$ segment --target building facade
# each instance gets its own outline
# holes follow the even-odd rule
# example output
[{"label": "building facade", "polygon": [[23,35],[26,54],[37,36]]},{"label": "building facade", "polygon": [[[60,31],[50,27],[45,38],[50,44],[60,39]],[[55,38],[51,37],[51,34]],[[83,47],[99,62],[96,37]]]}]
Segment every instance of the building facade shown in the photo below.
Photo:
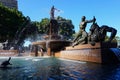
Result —
[{"label": "building facade", "polygon": [[18,7],[17,0],[0,0],[0,4],[1,3],[5,6],[6,6],[10,8],[14,8],[18,9]]}]

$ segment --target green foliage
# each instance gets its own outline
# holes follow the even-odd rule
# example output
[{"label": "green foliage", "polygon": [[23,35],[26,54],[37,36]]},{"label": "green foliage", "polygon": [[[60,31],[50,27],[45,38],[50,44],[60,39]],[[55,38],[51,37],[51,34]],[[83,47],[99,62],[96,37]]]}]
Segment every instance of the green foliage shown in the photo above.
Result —
[{"label": "green foliage", "polygon": [[[59,27],[59,33],[58,31],[59,34],[64,36],[64,39],[72,39],[73,36],[71,36],[75,33],[74,29],[74,25],[73,25],[71,20],[62,18],[63,17],[58,17],[57,19]],[[38,28],[39,33],[42,34],[46,34],[48,31],[48,27],[50,20],[51,19],[45,18],[43,19],[39,22],[34,22]]]},{"label": "green foliage", "polygon": [[33,23],[38,27],[38,32],[41,34],[45,34],[47,32],[47,28],[50,21],[48,18],[45,18],[43,19],[39,22],[36,21],[36,22]]},{"label": "green foliage", "polygon": [[118,36],[116,36],[115,39],[117,40],[118,44],[119,48],[120,46],[120,37]]},{"label": "green foliage", "polygon": [[21,12],[15,9],[11,9],[6,7],[1,4],[0,5],[0,41],[3,41],[9,39],[13,39],[13,37],[14,37],[17,30],[18,29],[19,29],[21,25],[25,20],[25,18]]},{"label": "green foliage", "polygon": [[118,36],[115,37],[118,42],[120,42],[120,37]]},{"label": "green foliage", "polygon": [[[1,4],[0,5],[0,42],[3,42],[7,40],[13,40],[15,38],[21,39],[20,40],[21,43],[25,37],[29,36],[38,29],[38,33],[42,34],[46,34],[48,32],[48,28],[50,20],[51,19],[45,18],[43,19],[39,22],[35,21],[37,22],[30,23],[32,22],[28,20],[30,19],[27,19],[27,17],[23,16],[22,12],[19,11],[15,9],[11,9],[6,7]],[[58,23],[59,27],[59,32],[58,32],[59,34],[64,36],[65,38],[63,39],[71,39],[73,34],[75,33],[74,28],[74,27],[71,20],[65,19],[61,17],[58,17],[57,20],[59,24]],[[22,37],[18,35],[21,34],[21,31],[23,32],[22,35]],[[26,26],[26,30],[23,31],[22,30],[25,28]],[[36,27],[37,25],[37,29]],[[29,22],[26,22],[27,21]]]},{"label": "green foliage", "polygon": [[22,45],[23,44],[25,39],[31,36],[33,36],[37,33],[38,29],[37,28],[33,22],[31,22],[30,18],[27,16],[24,22],[21,26],[17,31],[16,35],[15,36],[15,40],[17,40],[17,43],[16,44],[20,45],[21,44]]},{"label": "green foliage", "polygon": [[73,25],[71,20],[62,18],[63,17],[58,17],[57,19],[59,23],[59,34],[63,35],[65,39],[72,39],[73,37],[74,32],[75,34],[74,26],[75,25]]},{"label": "green foliage", "polygon": [[[119,36],[115,36],[115,37],[112,41],[112,42],[116,42],[120,43],[120,37]],[[108,41],[110,37],[108,36],[106,36],[105,39],[105,41]]]}]

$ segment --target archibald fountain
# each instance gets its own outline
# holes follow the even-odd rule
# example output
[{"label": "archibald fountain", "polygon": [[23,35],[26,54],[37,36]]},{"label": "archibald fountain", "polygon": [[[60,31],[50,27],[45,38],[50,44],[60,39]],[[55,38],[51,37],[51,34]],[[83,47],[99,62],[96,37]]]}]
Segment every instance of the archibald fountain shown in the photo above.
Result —
[{"label": "archibald fountain", "polygon": [[51,9],[50,13],[51,13],[50,21],[48,26],[49,28],[48,34],[45,36],[43,36],[44,40],[45,41],[41,41],[33,42],[32,45],[34,47],[35,51],[35,56],[38,56],[38,49],[39,47],[41,52],[43,50],[41,49],[47,50],[47,55],[52,56],[50,55],[54,55],[54,53],[59,51],[63,49],[64,49],[65,46],[69,46],[70,45],[70,41],[68,41],[62,40],[60,35],[58,35],[58,31],[59,27],[58,22],[59,21],[55,20],[54,15],[54,10],[56,10],[56,8],[54,8],[54,5]]},{"label": "archibald fountain", "polygon": [[[0,64],[1,62],[0,69],[0,80],[112,80],[117,79],[115,80],[120,80],[120,77],[117,75],[120,75],[120,64],[116,65],[104,65],[92,63],[88,63],[85,61],[100,63],[113,63],[120,62],[120,49],[117,48],[117,42],[113,42],[113,39],[118,31],[115,28],[104,25],[100,27],[98,25],[96,22],[96,18],[95,17],[91,20],[85,20],[85,16],[82,17],[82,20],[80,24],[80,30],[78,34],[73,41],[68,41],[62,40],[60,36],[58,34],[58,21],[54,19],[54,9],[54,5],[51,10],[51,17],[49,25],[49,34],[46,36],[44,36],[44,41],[33,42],[32,45],[35,50],[34,54],[35,56],[39,56],[39,50],[41,50],[46,49],[47,51],[48,56],[52,56],[50,55],[56,56],[54,57],[47,57],[49,58],[41,57],[12,57],[14,56],[7,58],[9,59],[4,58],[0,58]],[[85,30],[87,23],[89,23],[91,22],[93,23],[90,28],[90,32],[88,34]],[[107,32],[111,33],[109,40],[104,42]],[[80,61],[73,61],[75,60],[82,60]],[[6,42],[3,44],[7,44],[7,40]],[[61,57],[59,58],[55,58],[55,57]],[[67,60],[69,59],[74,59],[72,60]],[[5,46],[0,46],[0,47],[4,47]],[[66,58],[64,59],[60,59],[62,58]]]},{"label": "archibald fountain", "polygon": [[[117,30],[115,28],[107,26],[108,25],[102,25],[100,28],[96,22],[96,18],[94,16],[92,20],[85,20],[86,18],[87,17],[83,16],[80,24],[80,30],[78,34],[73,41],[69,41],[61,40],[61,38],[58,34],[58,23],[56,19],[55,21],[54,14],[54,10],[56,10],[53,5],[53,7],[51,9],[51,16],[49,26],[49,34],[46,36],[44,36],[45,40],[43,41],[33,42],[32,45],[34,46],[35,50],[34,55],[37,56],[38,56],[38,51],[39,51],[38,47],[41,47],[41,49],[46,49],[47,51],[47,55],[49,56],[54,55],[56,57],[64,58],[69,59],[85,61],[100,63],[116,63],[120,61],[119,59],[120,49],[117,48],[117,41],[115,42],[113,42],[113,38],[114,38],[117,32]],[[90,32],[88,34],[85,30],[87,23],[93,23],[90,28]],[[108,41],[105,41],[105,40],[107,33],[107,32],[111,32],[111,33],[110,37]]]}]

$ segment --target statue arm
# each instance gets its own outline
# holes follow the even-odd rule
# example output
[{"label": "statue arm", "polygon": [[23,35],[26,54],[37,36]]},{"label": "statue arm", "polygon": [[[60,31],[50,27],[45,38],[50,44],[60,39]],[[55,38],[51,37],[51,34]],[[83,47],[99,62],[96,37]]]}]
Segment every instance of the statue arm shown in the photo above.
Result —
[{"label": "statue arm", "polygon": [[87,20],[84,22],[89,23],[93,22],[93,20]]},{"label": "statue arm", "polygon": [[96,18],[94,16],[92,20],[88,20],[84,21],[87,23],[95,22],[96,20]]}]

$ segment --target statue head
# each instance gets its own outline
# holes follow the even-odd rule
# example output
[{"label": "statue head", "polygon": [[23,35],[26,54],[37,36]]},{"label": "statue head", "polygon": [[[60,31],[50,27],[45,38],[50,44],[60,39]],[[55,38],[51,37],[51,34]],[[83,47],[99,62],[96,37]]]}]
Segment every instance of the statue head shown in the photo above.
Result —
[{"label": "statue head", "polygon": [[90,28],[90,31],[99,30],[100,28],[98,24],[97,23],[93,23]]},{"label": "statue head", "polygon": [[86,17],[84,16],[82,16],[82,21],[85,21]]},{"label": "statue head", "polygon": [[54,9],[54,5],[53,4],[52,9]]}]

